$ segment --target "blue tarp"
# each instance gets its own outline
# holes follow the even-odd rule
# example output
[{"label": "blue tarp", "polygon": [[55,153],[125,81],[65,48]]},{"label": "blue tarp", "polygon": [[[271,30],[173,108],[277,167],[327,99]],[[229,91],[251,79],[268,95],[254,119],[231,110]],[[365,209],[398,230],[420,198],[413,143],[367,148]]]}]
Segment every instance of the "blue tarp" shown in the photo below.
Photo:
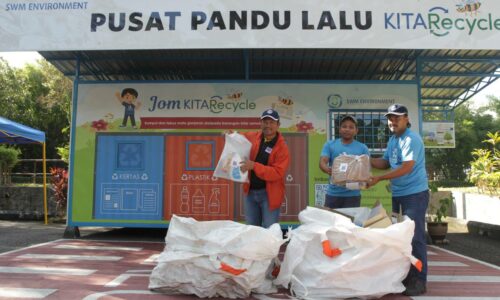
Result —
[{"label": "blue tarp", "polygon": [[45,133],[43,132],[29,127],[12,121],[6,118],[0,117],[0,144],[18,144],[41,143],[45,143]]}]

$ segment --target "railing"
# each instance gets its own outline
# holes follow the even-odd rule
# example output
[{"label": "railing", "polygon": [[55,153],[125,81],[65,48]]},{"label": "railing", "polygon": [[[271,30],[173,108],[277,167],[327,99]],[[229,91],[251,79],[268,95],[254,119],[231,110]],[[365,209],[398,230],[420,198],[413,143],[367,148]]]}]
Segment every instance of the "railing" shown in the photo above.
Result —
[{"label": "railing", "polygon": [[[34,183],[34,184],[43,182],[43,159],[20,159],[16,165],[11,173],[11,182],[14,183]],[[48,183],[50,180],[51,175],[49,171],[51,167],[56,167],[67,168],[67,163],[60,159],[46,159],[47,168],[46,169],[48,173],[46,173]]]}]

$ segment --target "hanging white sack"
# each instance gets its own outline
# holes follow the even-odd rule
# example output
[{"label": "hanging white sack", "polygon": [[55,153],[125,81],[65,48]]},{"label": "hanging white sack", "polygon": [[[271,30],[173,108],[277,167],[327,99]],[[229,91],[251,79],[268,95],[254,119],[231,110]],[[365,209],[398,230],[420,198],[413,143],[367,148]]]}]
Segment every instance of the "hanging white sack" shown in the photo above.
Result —
[{"label": "hanging white sack", "polygon": [[171,220],[165,241],[167,246],[158,259],[158,264],[154,269],[150,277],[149,288],[159,292],[171,294],[192,294],[203,297],[246,298],[253,292],[258,293],[271,293],[277,291],[271,280],[265,276],[284,242],[279,224],[275,224],[267,229],[254,226],[246,225],[231,221],[209,221],[199,222],[191,218],[178,217],[174,215]]},{"label": "hanging white sack", "polygon": [[286,250],[279,275],[273,283],[286,287],[290,287],[291,292],[299,298],[325,299],[359,297],[364,298],[377,298],[390,293],[400,293],[405,290],[401,282],[406,277],[411,263],[421,268],[421,262],[411,255],[411,242],[414,230],[414,222],[409,219],[386,228],[376,229],[358,227],[346,217],[317,208],[308,207],[299,214],[300,226],[291,232],[291,238]]},{"label": "hanging white sack", "polygon": [[213,175],[215,177],[228,179],[237,182],[248,182],[248,171],[242,172],[240,169],[241,162],[249,158],[252,145],[243,135],[233,132],[233,133],[225,135],[225,144],[221,156],[215,169]]}]

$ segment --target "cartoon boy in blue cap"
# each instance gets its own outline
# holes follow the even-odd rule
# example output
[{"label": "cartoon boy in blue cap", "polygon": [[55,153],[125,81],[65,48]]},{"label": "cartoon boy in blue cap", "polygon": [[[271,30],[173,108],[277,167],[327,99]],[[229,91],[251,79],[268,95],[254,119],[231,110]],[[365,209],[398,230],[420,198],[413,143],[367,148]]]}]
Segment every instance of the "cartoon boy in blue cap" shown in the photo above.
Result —
[{"label": "cartoon boy in blue cap", "polygon": [[126,88],[121,92],[116,92],[115,95],[117,99],[125,108],[124,114],[123,121],[120,127],[126,127],[127,123],[127,119],[130,118],[133,129],[137,129],[135,118],[135,110],[139,110],[142,102],[137,101],[137,104],[135,104],[138,96],[138,92],[132,88]]}]

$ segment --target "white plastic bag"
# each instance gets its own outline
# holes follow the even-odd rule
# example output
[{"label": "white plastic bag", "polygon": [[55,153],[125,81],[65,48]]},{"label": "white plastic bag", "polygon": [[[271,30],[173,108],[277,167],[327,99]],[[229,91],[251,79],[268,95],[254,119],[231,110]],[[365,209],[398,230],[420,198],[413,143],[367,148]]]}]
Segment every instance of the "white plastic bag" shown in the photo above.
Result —
[{"label": "white plastic bag", "polygon": [[292,293],[299,298],[325,299],[359,297],[364,298],[377,298],[390,293],[400,293],[405,289],[401,282],[406,277],[411,263],[418,265],[418,260],[411,255],[411,244],[414,228],[414,222],[409,219],[382,229],[372,229],[359,227],[352,223],[348,218],[332,212],[310,207],[308,207],[299,214],[300,226],[291,232],[291,240],[287,247],[279,275],[274,283],[278,285],[289,287]]},{"label": "white plastic bag", "polygon": [[158,264],[151,273],[149,284],[149,289],[169,294],[193,294],[201,297],[246,298],[253,292],[266,294],[278,291],[270,278],[265,278],[270,266],[274,264],[274,258],[278,256],[280,247],[284,242],[279,224],[274,224],[268,229],[250,225],[246,225],[231,221],[206,221],[200,222],[190,218],[178,217],[174,215],[171,220],[165,241],[167,246],[158,259]]},{"label": "white plastic bag", "polygon": [[233,132],[233,133],[225,135],[225,144],[220,158],[216,168],[213,174],[214,177],[229,179],[229,180],[237,182],[248,182],[248,172],[242,172],[240,169],[240,163],[244,160],[249,158],[252,145],[243,135]]}]

